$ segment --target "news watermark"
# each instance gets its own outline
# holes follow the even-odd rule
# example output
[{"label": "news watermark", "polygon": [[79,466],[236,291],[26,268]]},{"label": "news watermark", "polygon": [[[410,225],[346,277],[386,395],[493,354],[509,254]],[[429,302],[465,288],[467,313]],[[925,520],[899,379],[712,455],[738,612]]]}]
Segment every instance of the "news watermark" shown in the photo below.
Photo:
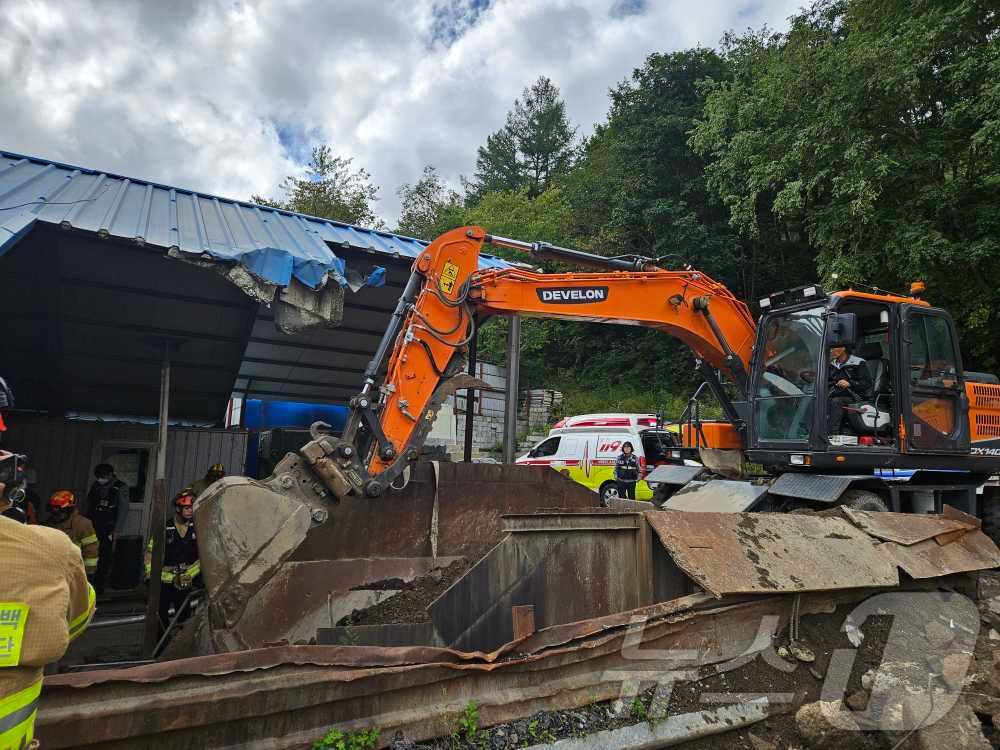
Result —
[{"label": "news watermark", "polygon": [[[856,731],[908,731],[935,723],[955,705],[969,670],[981,622],[976,604],[966,596],[953,592],[897,591],[874,595],[853,607],[838,625],[849,645],[818,652],[814,663],[801,664],[793,655],[779,655],[778,650],[801,618],[784,613],[790,628],[781,628],[783,617],[773,614],[761,616],[754,626],[743,628],[725,623],[734,610],[684,621],[675,617],[676,627],[662,619],[632,618],[619,651],[624,663],[603,672],[602,681],[620,681],[619,698],[628,702],[652,688],[649,716],[668,715],[675,688],[681,683],[706,682],[711,689],[699,690],[698,702],[708,705],[765,701],[776,706],[797,702],[799,690],[771,690],[751,684],[750,691],[719,688],[720,680],[712,678],[754,665],[760,675],[770,670],[787,675],[798,670],[806,681],[820,680],[819,696],[825,718],[838,729]],[[848,710],[843,701],[852,690],[862,692],[867,699],[863,710]],[[863,643],[866,622],[881,625],[874,629],[879,643]],[[816,649],[826,644],[810,643],[808,627],[800,633],[800,645]],[[789,597],[789,613],[794,605],[794,597]],[[801,596],[808,610],[808,593]],[[863,678],[859,687],[857,677],[860,672]]]}]

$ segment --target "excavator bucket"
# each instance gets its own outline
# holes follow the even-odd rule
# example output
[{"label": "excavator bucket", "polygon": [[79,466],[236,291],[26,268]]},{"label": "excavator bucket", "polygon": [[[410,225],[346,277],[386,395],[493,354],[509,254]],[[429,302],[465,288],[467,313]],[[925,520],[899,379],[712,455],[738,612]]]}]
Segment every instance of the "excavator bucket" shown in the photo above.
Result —
[{"label": "excavator bucket", "polygon": [[370,606],[395,592],[390,584],[371,586],[376,582],[407,582],[462,559],[474,563],[504,538],[502,515],[534,513],[544,509],[597,509],[599,496],[547,467],[439,462],[414,463],[407,484],[376,499],[350,497],[337,501],[273,488],[274,481],[231,477],[218,482],[199,498],[196,510],[199,547],[207,602],[166,650],[164,657],[229,652],[273,644],[314,642],[318,628],[332,627],[354,610]]}]

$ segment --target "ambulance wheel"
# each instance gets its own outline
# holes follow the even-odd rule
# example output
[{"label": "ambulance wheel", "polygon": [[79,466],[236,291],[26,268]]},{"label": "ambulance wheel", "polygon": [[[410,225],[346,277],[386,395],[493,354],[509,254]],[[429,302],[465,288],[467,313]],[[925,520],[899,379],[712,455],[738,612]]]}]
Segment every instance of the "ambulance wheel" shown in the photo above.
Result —
[{"label": "ambulance wheel", "polygon": [[599,492],[601,505],[606,508],[611,507],[612,502],[617,501],[620,497],[617,483],[612,480],[601,485]]},{"label": "ambulance wheel", "polygon": [[856,489],[845,491],[839,499],[838,504],[856,510],[874,512],[888,512],[888,507],[884,501],[880,496],[873,492],[865,490]]}]

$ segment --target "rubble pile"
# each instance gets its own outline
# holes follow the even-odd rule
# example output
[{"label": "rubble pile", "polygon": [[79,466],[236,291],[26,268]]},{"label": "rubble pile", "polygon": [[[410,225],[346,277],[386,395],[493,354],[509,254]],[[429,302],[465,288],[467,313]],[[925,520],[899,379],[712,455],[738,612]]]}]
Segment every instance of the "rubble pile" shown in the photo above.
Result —
[{"label": "rubble pile", "polygon": [[[501,750],[548,745],[560,740],[592,738],[595,733],[642,724],[654,726],[669,716],[713,711],[724,705],[768,698],[768,717],[747,727],[681,744],[685,750],[708,750],[724,747],[752,750],[930,750],[934,748],[1000,748],[1000,572],[979,573],[978,613],[983,627],[960,617],[937,618],[933,602],[945,607],[962,594],[939,591],[918,616],[910,618],[875,613],[858,625],[858,605],[842,605],[833,612],[803,616],[797,626],[798,640],[790,641],[790,626],[783,629],[769,647],[738,667],[731,664],[702,668],[693,675],[682,669],[662,675],[658,683],[642,684],[639,692],[565,711],[541,711],[531,716],[468,732],[467,722],[450,735],[417,743],[398,735],[388,745],[395,750],[455,750],[459,748]],[[846,656],[850,656],[847,674],[832,674],[841,670]]]}]

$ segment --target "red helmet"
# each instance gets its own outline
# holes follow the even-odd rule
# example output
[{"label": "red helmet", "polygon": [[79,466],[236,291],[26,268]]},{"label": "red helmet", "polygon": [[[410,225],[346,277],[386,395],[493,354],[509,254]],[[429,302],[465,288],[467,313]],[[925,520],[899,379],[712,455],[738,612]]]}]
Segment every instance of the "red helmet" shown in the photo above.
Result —
[{"label": "red helmet", "polygon": [[57,490],[49,497],[48,506],[51,511],[71,511],[76,508],[77,501],[74,493],[68,490]]},{"label": "red helmet", "polygon": [[182,492],[176,496],[174,503],[175,507],[180,510],[186,507],[193,507],[194,503],[194,496],[191,494]]}]

